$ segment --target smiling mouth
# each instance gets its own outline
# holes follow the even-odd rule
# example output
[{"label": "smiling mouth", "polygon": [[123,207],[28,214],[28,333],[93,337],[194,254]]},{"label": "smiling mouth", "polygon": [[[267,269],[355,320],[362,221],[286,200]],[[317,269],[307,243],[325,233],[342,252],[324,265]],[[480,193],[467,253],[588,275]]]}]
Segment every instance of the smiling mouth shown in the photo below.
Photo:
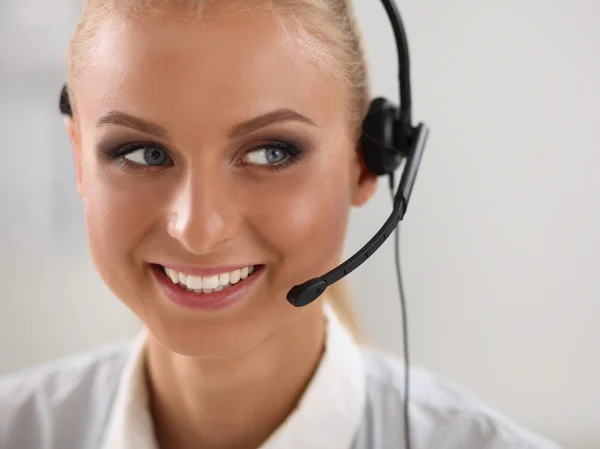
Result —
[{"label": "smiling mouth", "polygon": [[243,282],[248,278],[253,276],[262,266],[256,265],[217,274],[204,276],[188,274],[171,269],[159,266],[162,271],[170,280],[175,285],[186,291],[202,295],[223,291]]}]

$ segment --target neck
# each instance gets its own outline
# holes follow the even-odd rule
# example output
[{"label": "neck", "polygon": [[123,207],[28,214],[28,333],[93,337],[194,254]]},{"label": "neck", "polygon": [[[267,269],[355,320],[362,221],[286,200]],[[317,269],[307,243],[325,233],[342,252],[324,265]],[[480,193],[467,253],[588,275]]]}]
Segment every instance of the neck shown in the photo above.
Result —
[{"label": "neck", "polygon": [[325,339],[325,321],[321,308],[315,308],[290,324],[279,329],[249,352],[228,359],[210,360],[201,360],[171,353],[150,337],[147,348],[147,368],[149,389],[157,439],[160,447],[172,449],[202,448],[219,449],[256,449],[278,428],[294,409],[318,366],[323,351]]}]

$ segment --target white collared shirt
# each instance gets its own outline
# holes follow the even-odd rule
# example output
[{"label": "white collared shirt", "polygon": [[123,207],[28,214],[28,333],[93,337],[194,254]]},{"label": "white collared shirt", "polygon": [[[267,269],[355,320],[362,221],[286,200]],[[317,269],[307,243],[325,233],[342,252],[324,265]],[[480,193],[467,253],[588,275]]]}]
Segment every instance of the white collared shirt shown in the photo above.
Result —
[{"label": "white collared shirt", "polygon": [[[140,336],[133,344],[111,347],[37,368],[0,380],[0,449],[159,449],[155,439],[144,379],[144,336]],[[331,309],[326,308],[328,320],[326,346],[323,357],[297,408],[259,449],[399,449],[404,447],[403,406],[403,366],[400,362],[359,346],[340,322]],[[511,448],[534,449],[559,449],[556,445],[520,428],[486,407],[457,387],[424,370],[414,369],[411,373],[411,432],[413,449],[498,449]]]}]

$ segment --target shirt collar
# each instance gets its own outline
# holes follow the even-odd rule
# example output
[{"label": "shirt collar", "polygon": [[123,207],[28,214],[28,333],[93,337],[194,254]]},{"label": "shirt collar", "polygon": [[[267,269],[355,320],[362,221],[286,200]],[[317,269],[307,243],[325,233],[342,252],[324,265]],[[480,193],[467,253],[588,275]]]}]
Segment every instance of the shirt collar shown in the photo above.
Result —
[{"label": "shirt collar", "polygon": [[[327,334],[324,354],[315,373],[297,407],[259,449],[347,449],[351,446],[361,421],[366,397],[365,375],[359,347],[348,331],[341,323],[332,308],[326,302]],[[130,357],[122,373],[115,400],[109,418],[102,449],[129,449],[141,447],[149,449],[158,449],[154,433],[145,380],[144,351],[146,332],[138,336],[134,342]]]}]

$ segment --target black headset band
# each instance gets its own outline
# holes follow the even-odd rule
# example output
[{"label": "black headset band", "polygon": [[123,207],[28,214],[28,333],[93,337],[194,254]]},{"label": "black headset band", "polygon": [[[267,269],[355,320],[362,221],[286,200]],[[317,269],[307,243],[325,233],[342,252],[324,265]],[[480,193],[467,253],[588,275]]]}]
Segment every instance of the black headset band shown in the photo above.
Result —
[{"label": "black headset band", "polygon": [[399,98],[400,120],[403,125],[408,127],[412,125],[412,101],[410,71],[410,60],[408,42],[404,26],[398,9],[393,0],[381,0],[393,29],[397,49],[398,65]]}]

